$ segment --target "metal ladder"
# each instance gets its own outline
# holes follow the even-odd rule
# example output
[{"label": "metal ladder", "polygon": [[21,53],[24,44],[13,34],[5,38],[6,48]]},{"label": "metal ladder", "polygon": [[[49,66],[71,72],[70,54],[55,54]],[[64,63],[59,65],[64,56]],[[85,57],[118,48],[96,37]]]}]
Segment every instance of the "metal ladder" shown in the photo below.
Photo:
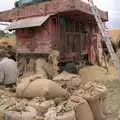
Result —
[{"label": "metal ladder", "polygon": [[102,38],[105,42],[108,50],[111,57],[112,62],[118,71],[119,73],[119,78],[120,76],[120,66],[118,61],[117,56],[112,46],[112,44],[107,32],[106,26],[105,25],[102,21],[101,17],[98,10],[93,1],[94,0],[88,0],[89,3],[93,14],[97,23],[98,26],[102,36]]}]

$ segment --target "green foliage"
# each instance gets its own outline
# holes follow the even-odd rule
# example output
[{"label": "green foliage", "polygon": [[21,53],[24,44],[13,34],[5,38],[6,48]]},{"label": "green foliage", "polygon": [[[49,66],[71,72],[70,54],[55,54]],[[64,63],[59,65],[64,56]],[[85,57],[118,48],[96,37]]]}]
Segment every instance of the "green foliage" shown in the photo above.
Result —
[{"label": "green foliage", "polygon": [[7,36],[6,35],[6,33],[4,31],[0,30],[0,38]]},{"label": "green foliage", "polygon": [[13,32],[11,33],[2,31],[1,29],[0,31],[0,39],[4,37],[9,37],[15,35],[15,33]]},{"label": "green foliage", "polygon": [[120,34],[117,39],[118,44],[117,42],[118,45],[118,48],[120,48]]},{"label": "green foliage", "polygon": [[52,1],[50,0],[19,0],[17,1],[16,1],[14,5],[16,6],[14,7],[23,7],[27,5],[35,4],[48,1]]}]

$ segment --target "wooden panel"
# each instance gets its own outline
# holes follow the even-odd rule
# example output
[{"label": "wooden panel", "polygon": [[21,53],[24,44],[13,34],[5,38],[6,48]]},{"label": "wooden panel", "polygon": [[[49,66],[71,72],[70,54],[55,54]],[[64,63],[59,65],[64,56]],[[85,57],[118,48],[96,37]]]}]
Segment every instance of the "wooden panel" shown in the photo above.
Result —
[{"label": "wooden panel", "polygon": [[59,50],[57,49],[59,49],[59,43],[60,35],[59,31],[60,33],[60,28],[58,16],[55,16],[50,19],[50,24],[51,38],[52,42],[51,45],[52,43],[52,48],[55,49]]},{"label": "wooden panel", "polygon": [[96,26],[97,25],[91,24],[86,24],[76,21],[78,22],[74,21],[73,21],[67,17],[66,16],[62,16],[61,19],[63,20],[61,20],[62,22],[60,23],[61,27],[60,38],[62,45],[60,50],[61,54],[61,60],[64,61],[68,61],[75,60],[76,58],[78,61],[81,53],[85,53],[88,51],[86,51],[88,47],[88,42],[90,38],[89,38]]},{"label": "wooden panel", "polygon": [[[16,31],[17,41],[17,52],[20,53],[49,53],[52,48],[51,49],[52,45],[51,47],[51,41],[49,32],[48,27],[44,26],[43,25],[40,29],[39,27],[37,28],[21,29],[20,29]],[[30,31],[32,31],[32,34],[30,34]]]}]

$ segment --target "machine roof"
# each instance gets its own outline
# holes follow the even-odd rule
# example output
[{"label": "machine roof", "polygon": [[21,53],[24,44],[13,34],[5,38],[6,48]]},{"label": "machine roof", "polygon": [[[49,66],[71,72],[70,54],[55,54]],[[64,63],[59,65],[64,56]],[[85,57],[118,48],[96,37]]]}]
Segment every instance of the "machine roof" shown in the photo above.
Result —
[{"label": "machine roof", "polygon": [[47,16],[34,17],[23,19],[16,21],[12,22],[7,28],[9,30],[17,29],[21,28],[25,28],[34,27],[40,26],[52,15],[45,15]]}]

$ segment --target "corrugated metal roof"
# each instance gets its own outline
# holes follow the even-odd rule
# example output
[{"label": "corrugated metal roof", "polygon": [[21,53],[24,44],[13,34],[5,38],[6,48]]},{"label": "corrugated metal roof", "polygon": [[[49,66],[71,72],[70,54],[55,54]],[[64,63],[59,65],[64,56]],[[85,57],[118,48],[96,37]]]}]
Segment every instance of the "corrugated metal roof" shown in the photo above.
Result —
[{"label": "corrugated metal roof", "polygon": [[23,19],[16,21],[12,22],[7,28],[9,30],[17,29],[22,28],[35,27],[40,26],[52,15],[47,15],[45,16],[35,17]]}]

